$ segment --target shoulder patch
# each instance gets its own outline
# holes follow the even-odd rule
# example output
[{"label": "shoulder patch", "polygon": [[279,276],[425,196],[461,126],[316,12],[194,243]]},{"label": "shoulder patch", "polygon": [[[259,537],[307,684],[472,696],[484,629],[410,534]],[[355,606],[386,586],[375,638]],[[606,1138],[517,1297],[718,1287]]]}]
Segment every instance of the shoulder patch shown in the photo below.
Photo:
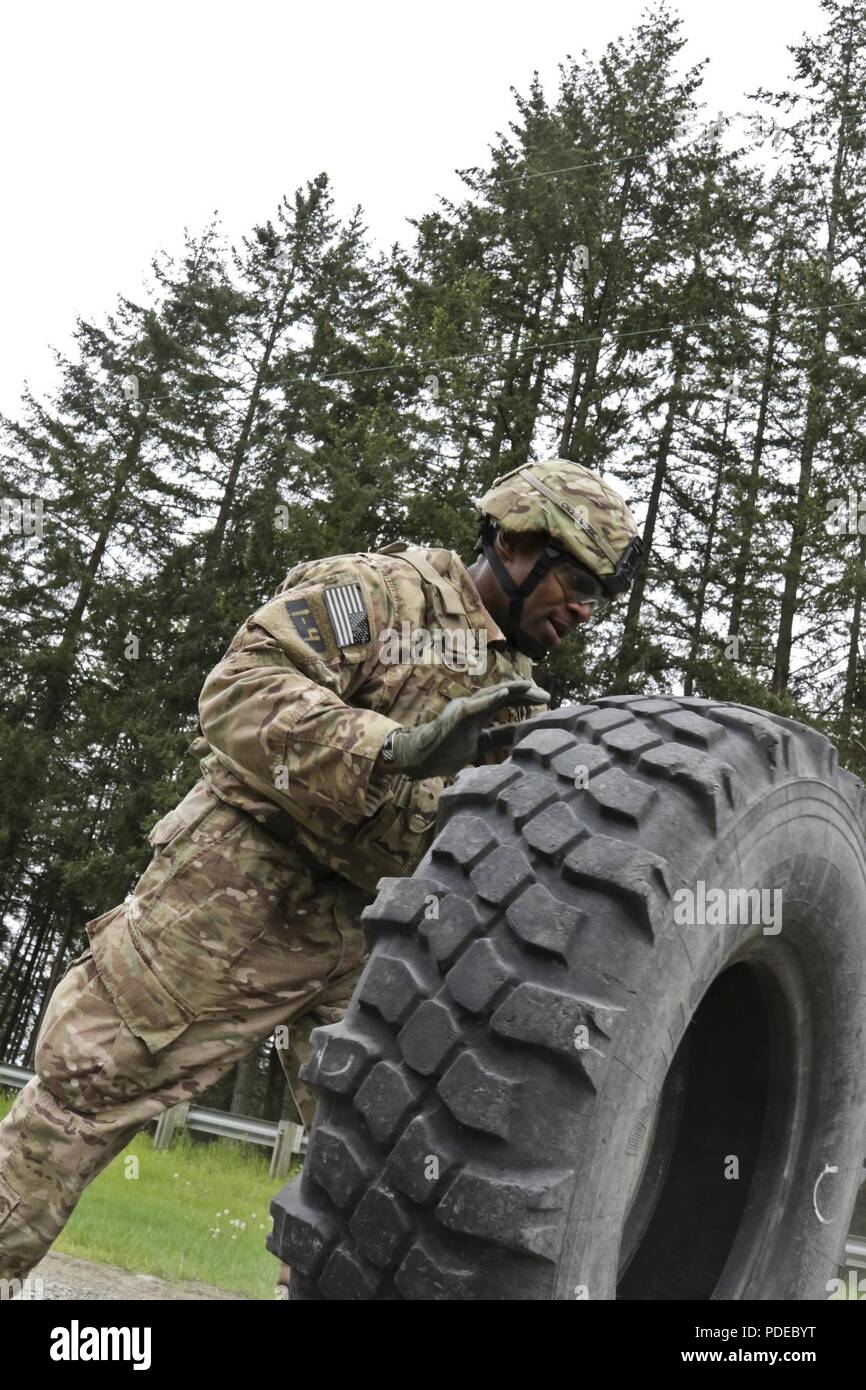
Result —
[{"label": "shoulder patch", "polygon": [[371,631],[361,586],[357,583],[349,583],[324,589],[324,600],[339,648],[369,643],[371,639]]},{"label": "shoulder patch", "polygon": [[321,654],[327,653],[327,644],[320,630],[318,620],[306,597],[297,597],[285,600],[285,608],[293,624],[302,640],[313,650]]}]

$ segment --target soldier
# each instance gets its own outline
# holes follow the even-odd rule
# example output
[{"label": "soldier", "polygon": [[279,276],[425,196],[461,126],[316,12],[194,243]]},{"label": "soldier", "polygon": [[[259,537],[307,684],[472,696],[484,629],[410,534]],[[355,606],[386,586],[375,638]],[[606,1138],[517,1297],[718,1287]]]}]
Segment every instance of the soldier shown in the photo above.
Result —
[{"label": "soldier", "polygon": [[49,1001],[35,1048],[36,1075],[23,1089],[0,1128],[0,1278],[23,1278],[60,1233],[84,1188],[148,1121],[170,1106],[197,1098],[280,1025],[291,1025],[281,1054],[304,1125],[311,1124],[314,1102],[298,1076],[313,1025],[342,1018],[366,960],[360,913],[373,898],[379,877],[411,874],[433,838],[439,794],[461,767],[506,757],[514,725],[549,697],[531,682],[532,665],[589,616],[594,605],[627,591],[643,550],[633,517],[619,494],[589,470],[564,460],[527,465],[497,480],[482,500],[477,558],[469,568],[448,549],[416,549],[399,542],[378,553],[344,555],[297,565],[272,599],[245,622],[204,684],[198,707],[203,735],[190,748],[200,758],[201,780],[150,832],[153,858],[127,900],[86,925],[90,945],[71,965]]}]

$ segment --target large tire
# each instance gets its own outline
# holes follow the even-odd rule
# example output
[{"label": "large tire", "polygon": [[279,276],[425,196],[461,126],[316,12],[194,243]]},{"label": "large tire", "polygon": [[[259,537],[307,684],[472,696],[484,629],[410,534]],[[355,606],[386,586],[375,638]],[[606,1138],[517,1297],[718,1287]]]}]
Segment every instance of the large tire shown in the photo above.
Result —
[{"label": "large tire", "polygon": [[[837,765],[835,748],[819,733],[780,716],[705,700],[625,696],[539,715],[506,764],[464,771],[442,797],[437,839],[412,878],[385,880],[365,917],[372,953],[344,1023],[316,1030],[306,1078],[317,1088],[319,1107],[302,1176],[277,1195],[269,1249],[293,1267],[293,1299],[822,1299],[840,1261],[866,1148],[866,858],[863,784]],[[713,888],[782,890],[782,929],[775,935],[769,913],[740,925],[681,925],[683,887],[698,893]],[[588,785],[576,785],[575,768],[587,768]]]}]

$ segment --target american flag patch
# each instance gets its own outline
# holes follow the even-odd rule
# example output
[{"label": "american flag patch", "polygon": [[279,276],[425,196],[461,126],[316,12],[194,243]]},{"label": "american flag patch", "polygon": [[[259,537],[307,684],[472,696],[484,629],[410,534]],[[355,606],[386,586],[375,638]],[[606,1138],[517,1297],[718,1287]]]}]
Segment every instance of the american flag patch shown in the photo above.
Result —
[{"label": "american flag patch", "polygon": [[360,584],[347,584],[324,590],[324,598],[338,644],[341,648],[371,641],[371,634]]}]

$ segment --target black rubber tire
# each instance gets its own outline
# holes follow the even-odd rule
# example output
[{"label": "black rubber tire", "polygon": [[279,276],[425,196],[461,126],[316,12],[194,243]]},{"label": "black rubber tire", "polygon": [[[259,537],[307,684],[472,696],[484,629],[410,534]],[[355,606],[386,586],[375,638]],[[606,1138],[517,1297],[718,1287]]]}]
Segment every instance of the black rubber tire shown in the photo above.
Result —
[{"label": "black rubber tire", "polygon": [[[866,1149],[866,857],[863,784],[838,766],[832,743],[806,726],[756,710],[701,700],[623,696],[539,715],[506,764],[463,772],[442,798],[437,840],[411,879],[386,879],[364,916],[372,953],[344,1023],[316,1030],[306,1075],[319,1096],[304,1173],[275,1197],[269,1249],[292,1267],[294,1300],[823,1299],[840,1261]],[[679,925],[678,888],[781,889],[782,925],[777,935],[767,918],[738,925]],[[575,786],[575,767],[587,768],[588,785]]]}]

